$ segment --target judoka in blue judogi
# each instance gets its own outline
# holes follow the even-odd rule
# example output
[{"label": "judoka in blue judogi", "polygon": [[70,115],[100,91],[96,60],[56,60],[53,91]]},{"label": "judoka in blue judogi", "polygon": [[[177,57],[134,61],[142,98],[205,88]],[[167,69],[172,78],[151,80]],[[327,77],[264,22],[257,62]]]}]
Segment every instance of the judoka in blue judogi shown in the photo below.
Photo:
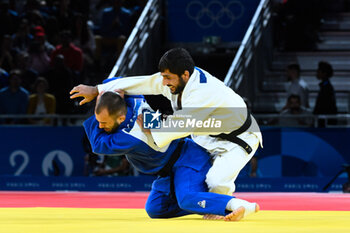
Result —
[{"label": "judoka in blue judogi", "polygon": [[161,149],[155,144],[152,136],[145,133],[136,122],[139,114],[149,107],[142,96],[125,96],[124,99],[114,92],[105,92],[98,98],[95,110],[95,115],[84,121],[84,127],[94,153],[106,155],[125,155],[129,162],[142,173],[160,175],[153,183],[152,188],[145,207],[148,214],[151,218],[166,218],[177,217],[195,213],[204,215],[209,219],[217,219],[222,218],[229,221],[236,221],[251,213],[257,212],[260,207],[255,203],[251,203],[231,196],[213,193],[209,193],[205,181],[207,172],[211,166],[210,156],[207,151],[188,138],[175,140]]}]

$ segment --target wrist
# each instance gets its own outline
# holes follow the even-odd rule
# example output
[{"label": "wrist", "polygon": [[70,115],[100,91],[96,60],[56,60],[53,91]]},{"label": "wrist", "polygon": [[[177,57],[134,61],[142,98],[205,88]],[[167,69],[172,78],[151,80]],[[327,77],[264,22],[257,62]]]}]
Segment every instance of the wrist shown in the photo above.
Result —
[{"label": "wrist", "polygon": [[94,86],[92,87],[93,93],[95,97],[99,95],[99,92],[97,84],[96,86]]}]

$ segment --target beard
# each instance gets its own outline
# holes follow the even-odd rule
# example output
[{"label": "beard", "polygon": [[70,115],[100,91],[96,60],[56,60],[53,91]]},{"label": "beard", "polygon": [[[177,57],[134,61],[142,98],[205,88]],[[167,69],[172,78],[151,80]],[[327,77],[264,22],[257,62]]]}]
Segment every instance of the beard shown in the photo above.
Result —
[{"label": "beard", "polygon": [[114,133],[116,131],[120,124],[117,122],[116,121],[112,128],[104,128],[105,132],[109,134]]},{"label": "beard", "polygon": [[176,86],[168,85],[168,87],[169,87],[172,94],[179,94],[183,91],[186,84],[184,80],[180,77],[179,80],[179,84]]}]

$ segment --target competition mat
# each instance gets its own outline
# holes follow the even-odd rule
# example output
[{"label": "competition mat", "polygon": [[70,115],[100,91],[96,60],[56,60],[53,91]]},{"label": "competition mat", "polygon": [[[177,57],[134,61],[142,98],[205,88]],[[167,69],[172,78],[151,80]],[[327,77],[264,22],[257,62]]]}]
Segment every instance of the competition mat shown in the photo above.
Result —
[{"label": "competition mat", "polygon": [[350,194],[334,193],[235,193],[236,197],[261,204],[261,211],[238,222],[225,222],[221,220],[203,220],[200,215],[191,215],[183,217],[170,219],[150,219],[143,208],[149,193],[126,192],[4,192],[0,192],[0,233],[42,233],[69,233],[73,232],[102,233],[106,232],[125,233],[133,232],[170,233],[196,232],[200,233],[249,232],[274,232],[278,233],[285,232],[324,232],[331,233],[335,232],[350,233]]}]

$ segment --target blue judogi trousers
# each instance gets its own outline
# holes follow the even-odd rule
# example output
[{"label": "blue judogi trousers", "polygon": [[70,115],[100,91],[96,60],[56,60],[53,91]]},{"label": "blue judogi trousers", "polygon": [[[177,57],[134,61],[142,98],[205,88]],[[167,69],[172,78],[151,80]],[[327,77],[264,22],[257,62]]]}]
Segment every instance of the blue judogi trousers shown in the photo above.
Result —
[{"label": "blue judogi trousers", "polygon": [[[174,189],[176,198],[172,197],[170,190],[171,177],[158,177],[153,183],[152,188],[145,207],[146,211],[151,218],[169,218],[182,216],[190,214],[210,214],[221,215],[223,216],[229,213],[226,209],[227,202],[235,197],[208,192],[208,188],[205,181],[207,172],[211,166],[210,159],[208,159],[200,169],[196,169],[178,161],[173,167],[174,177]],[[201,157],[201,153],[188,156],[196,156],[197,162],[202,159],[206,159],[205,157]],[[182,155],[183,157],[187,155]]]}]

